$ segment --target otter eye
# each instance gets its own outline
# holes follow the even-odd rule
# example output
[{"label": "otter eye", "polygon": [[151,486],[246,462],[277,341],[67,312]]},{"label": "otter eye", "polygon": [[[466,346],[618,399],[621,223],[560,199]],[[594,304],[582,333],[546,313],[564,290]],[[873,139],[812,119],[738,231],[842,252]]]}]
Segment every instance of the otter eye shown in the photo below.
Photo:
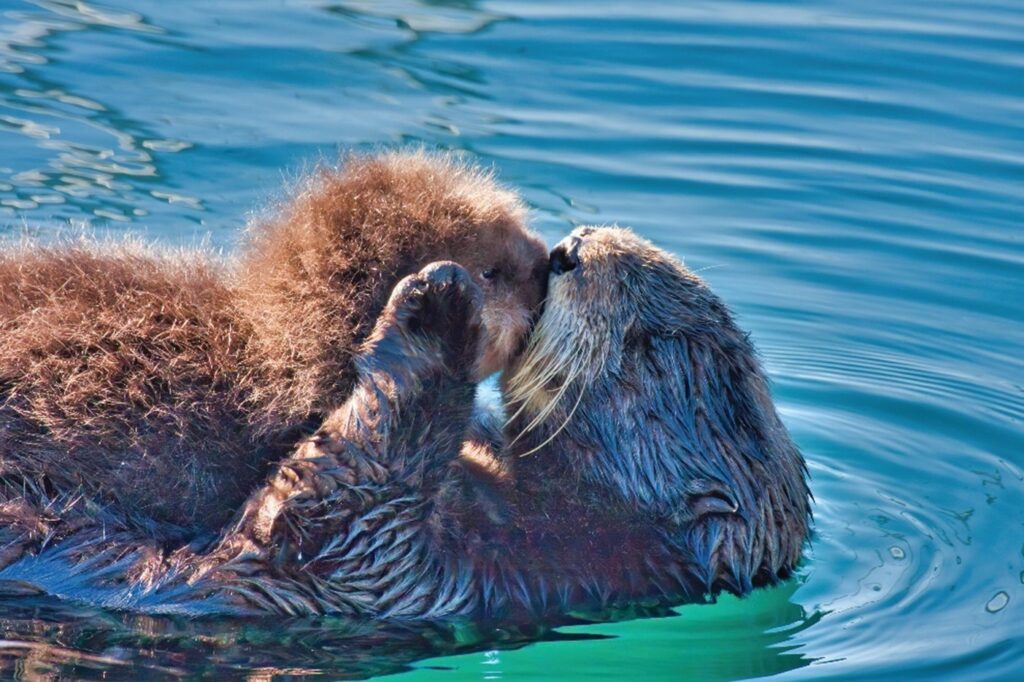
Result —
[{"label": "otter eye", "polygon": [[499,272],[498,268],[493,267],[485,270],[481,273],[482,278],[486,280],[492,280],[498,276]]}]

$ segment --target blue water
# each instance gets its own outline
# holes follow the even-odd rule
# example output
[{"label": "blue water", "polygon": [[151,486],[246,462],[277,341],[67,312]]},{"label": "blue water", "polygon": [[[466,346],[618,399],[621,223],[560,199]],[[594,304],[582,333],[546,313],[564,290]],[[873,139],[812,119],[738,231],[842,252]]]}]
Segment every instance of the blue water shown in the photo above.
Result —
[{"label": "blue water", "polygon": [[577,223],[627,224],[682,257],[730,302],[762,351],[783,417],[808,458],[815,498],[816,534],[798,578],[778,588],[708,606],[681,607],[676,617],[564,628],[554,633],[354,633],[337,623],[187,623],[32,608],[0,614],[0,662],[14,670],[124,679],[203,672],[229,677],[285,671],[343,677],[409,670],[402,679],[744,679],[776,674],[785,679],[1021,679],[1024,650],[1024,5],[1018,0],[857,0],[647,3],[426,0],[264,2],[0,0],[0,234],[56,234],[75,222],[179,245],[207,240],[230,251],[245,220],[307,166],[342,149],[411,142],[462,150],[525,191],[536,226],[551,243]]}]

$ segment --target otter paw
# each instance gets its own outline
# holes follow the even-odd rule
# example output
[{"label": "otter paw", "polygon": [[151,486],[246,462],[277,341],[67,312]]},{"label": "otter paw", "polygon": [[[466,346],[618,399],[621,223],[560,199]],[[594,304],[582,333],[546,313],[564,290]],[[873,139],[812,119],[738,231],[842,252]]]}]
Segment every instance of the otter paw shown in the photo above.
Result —
[{"label": "otter paw", "polygon": [[406,332],[417,337],[430,337],[439,341],[446,357],[452,359],[465,359],[467,354],[476,355],[480,334],[483,292],[463,266],[449,261],[439,261],[425,267],[417,273],[401,280],[392,293],[388,306],[392,314],[391,318]]}]

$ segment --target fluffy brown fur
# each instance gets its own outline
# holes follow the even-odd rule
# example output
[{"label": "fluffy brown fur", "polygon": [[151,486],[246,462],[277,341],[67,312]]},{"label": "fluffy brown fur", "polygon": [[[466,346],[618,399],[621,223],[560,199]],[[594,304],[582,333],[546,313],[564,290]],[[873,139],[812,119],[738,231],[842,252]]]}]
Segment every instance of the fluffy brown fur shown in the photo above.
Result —
[{"label": "fluffy brown fur", "polygon": [[[238,301],[241,311],[255,329],[253,350],[268,381],[258,395],[271,424],[333,409],[348,395],[353,380],[352,352],[369,331],[399,278],[437,260],[455,260],[476,276],[486,295],[484,323],[491,340],[480,373],[486,375],[506,366],[528,331],[533,308],[540,302],[546,277],[546,252],[542,242],[524,229],[524,210],[518,196],[495,185],[492,178],[476,169],[426,155],[389,154],[379,158],[350,160],[342,174],[327,171],[314,174],[276,216],[255,226],[243,255],[238,282]],[[493,269],[494,277],[484,281],[479,275]]]},{"label": "fluffy brown fur", "polygon": [[47,247],[29,244],[0,251],[0,474],[7,482],[26,480],[60,493],[80,488],[131,515],[152,531],[174,524],[188,532],[219,527],[276,460],[348,397],[353,381],[352,353],[366,337],[398,279],[432,261],[451,258],[466,266],[484,290],[484,341],[477,363],[477,376],[502,368],[519,349],[543,292],[546,256],[543,244],[524,227],[522,203],[487,174],[442,155],[391,153],[375,157],[350,157],[341,169],[315,171],[272,216],[252,224],[238,262],[223,264],[203,252],[164,252],[134,244],[111,245],[86,241]]}]

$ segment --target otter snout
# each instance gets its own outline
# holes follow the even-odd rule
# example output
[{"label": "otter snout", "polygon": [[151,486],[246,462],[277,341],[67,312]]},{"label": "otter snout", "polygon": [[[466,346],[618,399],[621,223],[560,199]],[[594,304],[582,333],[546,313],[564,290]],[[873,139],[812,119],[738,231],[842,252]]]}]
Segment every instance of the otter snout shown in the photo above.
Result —
[{"label": "otter snout", "polygon": [[579,264],[579,257],[578,253],[581,239],[575,236],[569,236],[561,241],[551,252],[549,260],[549,269],[552,274],[559,275],[574,270]]}]

